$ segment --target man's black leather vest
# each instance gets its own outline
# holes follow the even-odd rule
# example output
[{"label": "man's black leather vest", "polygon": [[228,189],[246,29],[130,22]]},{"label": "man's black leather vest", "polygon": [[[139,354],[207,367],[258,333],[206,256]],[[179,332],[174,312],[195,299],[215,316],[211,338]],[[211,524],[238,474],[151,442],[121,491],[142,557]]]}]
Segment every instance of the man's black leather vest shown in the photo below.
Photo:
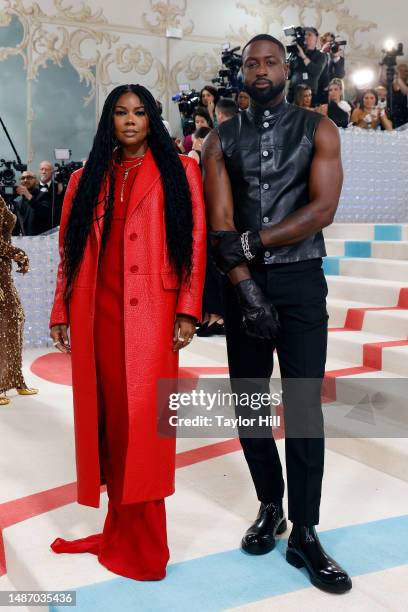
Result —
[{"label": "man's black leather vest", "polygon": [[[267,110],[252,107],[220,125],[218,130],[227,171],[229,175],[233,194],[234,208],[234,222],[239,233],[247,230],[258,231],[270,225],[276,224],[295,211],[309,202],[309,176],[313,153],[315,132],[322,116],[317,113],[289,104],[285,101],[278,106]],[[267,264],[293,262],[322,257],[326,254],[322,231],[293,245],[270,248],[256,261]]]}]

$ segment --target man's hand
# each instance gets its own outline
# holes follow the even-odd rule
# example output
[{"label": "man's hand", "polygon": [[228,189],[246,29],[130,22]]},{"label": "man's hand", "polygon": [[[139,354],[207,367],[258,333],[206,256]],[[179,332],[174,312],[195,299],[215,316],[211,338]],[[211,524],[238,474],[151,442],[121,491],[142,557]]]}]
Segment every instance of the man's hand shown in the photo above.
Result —
[{"label": "man's hand", "polygon": [[17,186],[16,191],[19,195],[21,195],[27,199],[27,200],[31,200],[33,196],[32,195],[26,187],[22,185],[18,185],[20,186]]},{"label": "man's hand", "polygon": [[276,340],[280,331],[280,326],[277,312],[274,306],[265,297],[263,293],[253,279],[249,279],[239,282],[235,287],[243,318],[243,322],[247,335],[260,339],[269,340]]},{"label": "man's hand", "polygon": [[250,261],[264,248],[258,232],[247,232],[244,234],[234,231],[213,231],[209,233],[212,240],[214,256],[216,264],[220,271],[226,274],[241,263]]},{"label": "man's hand", "polygon": [[298,44],[297,45],[298,51],[298,55],[301,59],[305,60],[307,56],[306,55],[302,47]]}]

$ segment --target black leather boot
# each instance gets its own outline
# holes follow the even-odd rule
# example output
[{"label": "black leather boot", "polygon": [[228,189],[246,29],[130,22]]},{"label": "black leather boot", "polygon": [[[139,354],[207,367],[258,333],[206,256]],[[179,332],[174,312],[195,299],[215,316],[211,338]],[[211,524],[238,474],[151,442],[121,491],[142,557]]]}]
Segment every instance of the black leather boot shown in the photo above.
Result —
[{"label": "black leather boot", "polygon": [[297,568],[305,567],[308,572],[312,584],[317,587],[327,592],[340,594],[352,589],[352,581],[348,575],[324,550],[320,542],[314,527],[299,526],[294,524],[288,541],[288,545],[286,555],[286,560],[292,565]]},{"label": "black leather boot", "polygon": [[250,554],[259,555],[265,554],[271,551],[275,546],[275,534],[281,534],[287,529],[287,525],[282,508],[274,503],[265,504],[261,503],[261,505],[256,520],[247,531],[241,542],[241,546],[244,551]]}]

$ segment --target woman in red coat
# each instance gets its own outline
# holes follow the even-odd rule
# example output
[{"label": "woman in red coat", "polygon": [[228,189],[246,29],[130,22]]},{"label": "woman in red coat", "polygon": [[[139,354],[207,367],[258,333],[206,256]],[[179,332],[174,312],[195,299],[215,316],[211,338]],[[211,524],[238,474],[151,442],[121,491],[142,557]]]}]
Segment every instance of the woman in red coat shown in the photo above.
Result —
[{"label": "woman in red coat", "polygon": [[178,155],[158,113],[154,97],[141,85],[127,85],[115,88],[106,100],[90,155],[85,167],[72,175],[65,197],[60,228],[60,262],[55,297],[50,321],[51,335],[58,350],[71,353],[72,365],[78,497],[79,503],[99,508],[100,484],[106,481],[109,505],[103,532],[70,542],[58,538],[52,545],[54,552],[91,552],[98,555],[99,561],[114,573],[140,580],[155,580],[165,577],[168,558],[164,498],[174,492],[175,462],[175,440],[157,436],[157,381],[162,378],[178,378],[178,351],[192,340],[200,315],[205,269],[205,219],[200,172],[194,160]]}]

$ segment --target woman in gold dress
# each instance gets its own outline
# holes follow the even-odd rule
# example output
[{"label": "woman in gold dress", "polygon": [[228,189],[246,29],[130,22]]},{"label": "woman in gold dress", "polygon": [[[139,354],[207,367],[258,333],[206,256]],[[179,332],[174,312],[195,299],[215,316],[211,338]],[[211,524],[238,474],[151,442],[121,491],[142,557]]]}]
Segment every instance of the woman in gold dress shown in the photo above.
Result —
[{"label": "woman in gold dress", "polygon": [[5,405],[11,402],[5,395],[7,390],[15,388],[20,395],[32,395],[38,393],[37,389],[28,388],[25,382],[22,371],[22,352],[23,342],[24,312],[12,278],[12,260],[18,264],[18,272],[25,274],[29,271],[29,259],[23,250],[13,246],[11,242],[11,235],[17,218],[8,208],[0,195],[0,405]]}]

